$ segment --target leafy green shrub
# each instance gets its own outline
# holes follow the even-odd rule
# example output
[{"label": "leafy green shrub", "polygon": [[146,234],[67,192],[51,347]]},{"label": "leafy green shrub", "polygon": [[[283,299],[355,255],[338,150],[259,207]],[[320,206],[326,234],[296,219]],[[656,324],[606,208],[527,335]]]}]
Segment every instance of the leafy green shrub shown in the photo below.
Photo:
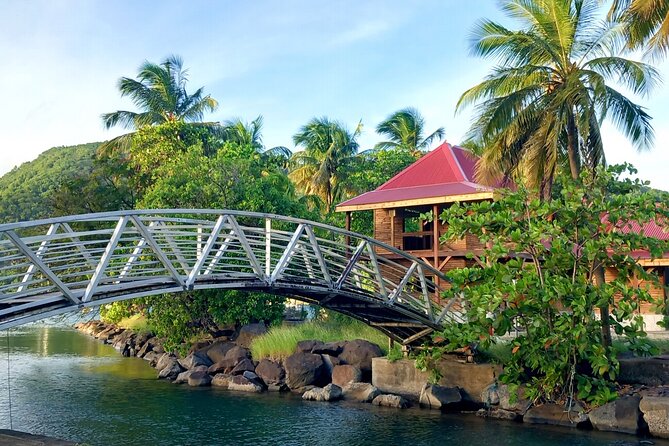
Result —
[{"label": "leafy green shrub", "polygon": [[387,359],[391,362],[394,362],[403,359],[404,355],[401,348],[400,344],[396,343],[395,342],[389,350],[388,348],[387,357],[386,355]]},{"label": "leafy green shrub", "polygon": [[[446,339],[445,347],[435,350],[421,362],[426,367],[445,350],[476,344],[482,349],[489,349],[500,337],[518,329],[520,334],[511,341],[511,354],[504,362],[503,382],[527,385],[529,398],[557,401],[577,396],[594,404],[601,404],[614,396],[613,387],[619,366],[614,349],[610,347],[610,327],[636,351],[649,351],[639,310],[641,302],[654,302],[646,287],[631,285],[634,278],[657,284],[659,279],[639,265],[629,253],[646,249],[654,259],[669,251],[669,243],[628,230],[630,222],[642,224],[652,221],[665,224],[669,215],[661,197],[636,180],[619,180],[621,173],[636,173],[630,166],[617,166],[605,171],[599,169],[594,177],[583,175],[579,183],[562,177],[552,200],[540,200],[536,193],[520,187],[516,192],[507,191],[496,201],[455,205],[444,211],[440,218],[449,226],[444,239],[459,239],[472,234],[488,247],[481,263],[487,266],[450,271],[453,287],[446,293],[445,298],[464,297],[466,323],[449,324],[439,336]],[[607,282],[603,281],[605,268],[617,270],[617,277]],[[597,311],[604,315],[603,320],[595,315]]]}]

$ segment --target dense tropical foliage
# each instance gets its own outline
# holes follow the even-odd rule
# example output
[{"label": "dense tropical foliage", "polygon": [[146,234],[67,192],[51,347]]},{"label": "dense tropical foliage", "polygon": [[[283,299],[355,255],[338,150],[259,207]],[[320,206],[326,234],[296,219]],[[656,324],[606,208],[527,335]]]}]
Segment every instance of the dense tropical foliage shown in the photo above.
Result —
[{"label": "dense tropical foliage", "polygon": [[[607,170],[599,169],[594,177],[584,173],[579,184],[566,175],[560,176],[552,200],[539,200],[535,191],[521,187],[516,191],[507,191],[496,201],[456,205],[444,211],[440,218],[449,225],[444,242],[473,234],[487,245],[482,266],[449,271],[453,285],[445,298],[462,294],[467,323],[449,325],[436,338],[444,347],[433,352],[433,359],[442,351],[467,346],[488,347],[504,336],[513,334],[511,359],[504,365],[502,381],[514,385],[526,383],[532,400],[559,401],[575,398],[600,404],[616,397],[612,384],[616,379],[618,367],[615,351],[607,347],[602,333],[602,319],[596,316],[599,307],[609,307],[611,311],[607,321],[621,339],[627,340],[633,350],[646,354],[649,348],[644,342],[643,321],[638,311],[641,305],[649,303],[662,307],[664,302],[654,300],[646,286],[638,283],[657,283],[658,278],[638,264],[631,254],[646,250],[651,258],[656,258],[669,251],[669,242],[627,230],[632,223],[665,222],[669,215],[665,196],[649,190],[638,180],[621,179],[621,174],[635,174],[634,170],[626,166],[615,166]],[[596,271],[601,268],[617,272],[615,277],[604,283],[599,282]]]},{"label": "dense tropical foliage", "polygon": [[11,170],[0,178],[0,223],[45,218],[50,217],[58,213],[58,201],[57,192],[63,182],[68,182],[87,177],[93,168],[95,153],[100,143],[90,143],[66,147],[54,147],[42,153],[34,160],[23,164]]},{"label": "dense tropical foliage", "polygon": [[[615,0],[607,22],[600,0],[502,0],[502,11],[520,24],[516,30],[483,19],[474,31],[472,53],[498,64],[483,82],[462,94],[457,109],[475,106],[473,126],[464,145],[482,157],[478,170],[481,181],[513,179],[518,190],[502,192],[496,201],[453,206],[438,217],[449,226],[442,241],[474,235],[487,244],[483,266],[450,272],[454,285],[446,298],[462,291],[468,323],[449,326],[434,338],[440,346],[421,357],[425,366],[446,351],[463,345],[486,347],[513,331],[518,331],[502,380],[513,385],[525,384],[535,400],[554,401],[576,397],[597,404],[612,399],[618,363],[608,340],[610,326],[636,350],[644,351],[642,326],[635,310],[652,299],[645,287],[630,286],[630,278],[656,281],[627,254],[635,250],[647,250],[652,258],[669,250],[663,242],[624,230],[627,222],[667,221],[666,199],[637,181],[622,179],[621,174],[634,174],[629,168],[603,169],[606,159],[600,128],[607,118],[641,150],[654,142],[650,114],[626,95],[646,96],[659,81],[653,66],[626,58],[631,50],[645,48],[650,55],[663,55],[668,48],[667,0]],[[51,215],[135,208],[227,208],[283,214],[343,225],[343,215],[333,212],[336,204],[352,196],[376,188],[416,160],[445,134],[442,127],[428,134],[423,116],[414,108],[398,109],[375,127],[381,141],[369,150],[359,150],[362,121],[352,131],[343,123],[328,117],[312,118],[293,135],[294,153],[285,147],[265,148],[262,136],[262,117],[203,123],[205,113],[214,111],[218,103],[200,88],[190,95],[186,90],[187,72],[180,58],[172,55],[159,64],[143,63],[136,78],[119,79],[120,96],[130,98],[139,111],[119,110],[102,116],[105,127],[121,126],[134,131],[106,143],[93,157],[94,146],[56,149],[0,178],[0,217],[3,221],[32,219]],[[280,320],[283,310],[282,299],[258,293],[209,291],[181,293],[169,299],[148,298],[105,306],[102,314],[111,321],[141,312],[169,347],[179,345],[222,324]],[[372,235],[372,215],[357,212],[351,229]],[[618,270],[618,277],[606,283],[603,279],[605,269]]]}]

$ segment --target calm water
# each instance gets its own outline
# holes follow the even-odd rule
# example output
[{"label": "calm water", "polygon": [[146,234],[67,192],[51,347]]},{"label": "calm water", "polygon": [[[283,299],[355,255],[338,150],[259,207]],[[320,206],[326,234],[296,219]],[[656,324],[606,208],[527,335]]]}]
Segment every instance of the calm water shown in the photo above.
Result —
[{"label": "calm water", "polygon": [[[122,357],[111,348],[73,330],[50,327],[34,327],[11,330],[9,341],[12,422],[14,429],[97,445],[215,445],[232,444],[385,445],[405,444],[426,445],[463,444],[476,445],[638,445],[636,437],[557,429],[536,428],[519,424],[479,420],[473,416],[443,415],[435,411],[412,409],[404,411],[345,403],[304,402],[296,396],[275,394],[249,395],[208,388],[191,388],[156,380],[156,372],[142,359]],[[9,428],[9,402],[7,384],[7,337],[0,336],[0,428]],[[656,445],[669,444],[653,440]]]}]

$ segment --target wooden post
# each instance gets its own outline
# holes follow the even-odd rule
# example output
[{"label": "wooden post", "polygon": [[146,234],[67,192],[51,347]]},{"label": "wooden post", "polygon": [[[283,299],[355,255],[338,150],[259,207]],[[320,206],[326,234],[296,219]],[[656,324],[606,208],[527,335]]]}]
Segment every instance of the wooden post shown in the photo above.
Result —
[{"label": "wooden post", "polygon": [[390,245],[394,247],[397,247],[395,243],[395,220],[396,210],[392,209],[387,212],[389,212],[390,222]]},{"label": "wooden post", "polygon": [[[345,216],[345,227],[346,231],[350,231],[351,229],[351,211],[346,211]],[[347,234],[345,237],[346,252],[346,256],[349,257],[350,255],[350,236]]]},{"label": "wooden post", "polygon": [[439,229],[438,210],[438,206],[436,203],[433,207],[433,259],[434,267],[437,268],[439,267]]}]

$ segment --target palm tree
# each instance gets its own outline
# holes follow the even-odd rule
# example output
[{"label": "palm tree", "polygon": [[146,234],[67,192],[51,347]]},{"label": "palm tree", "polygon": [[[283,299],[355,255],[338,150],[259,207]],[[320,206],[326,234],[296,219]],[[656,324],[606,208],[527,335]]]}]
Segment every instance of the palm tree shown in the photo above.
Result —
[{"label": "palm tree", "polygon": [[235,118],[224,122],[221,134],[223,140],[237,144],[241,146],[250,146],[256,153],[260,154],[265,163],[279,168],[284,171],[288,168],[288,163],[292,153],[289,149],[283,146],[278,146],[267,149],[264,144],[262,138],[263,117],[259,116],[251,122],[244,122],[239,118]]},{"label": "palm tree", "polygon": [[653,56],[664,56],[669,50],[669,0],[614,0],[613,4],[609,13],[609,18],[622,22],[627,27],[627,41],[630,48],[637,49],[647,45],[646,54]]},{"label": "palm tree", "polygon": [[360,122],[354,132],[349,132],[341,123],[324,118],[314,118],[300,129],[293,137],[294,145],[303,147],[303,151],[294,153],[291,159],[292,169],[288,176],[304,194],[318,195],[325,203],[326,207],[329,211],[335,202],[346,192],[346,179],[352,163],[359,147],[356,139],[363,128]]},{"label": "palm tree", "polygon": [[[136,130],[142,127],[177,121],[188,122],[198,122],[202,120],[205,112],[213,112],[218,106],[218,102],[209,95],[204,95],[202,86],[192,94],[188,94],[186,88],[188,71],[183,68],[183,62],[180,57],[171,55],[158,65],[147,61],[140,67],[137,79],[122,77],[117,83],[122,97],[130,97],[133,102],[141,111],[137,112],[122,110],[110,113],[106,113],[101,116],[104,126],[108,129],[115,126],[121,126],[128,129]],[[126,147],[129,143],[132,132],[113,139],[102,145],[100,149],[103,153],[108,152],[120,147]],[[218,123],[202,123],[200,124],[215,129]]]},{"label": "palm tree", "polygon": [[417,109],[408,107],[400,110],[388,116],[385,120],[378,124],[376,132],[389,138],[389,140],[381,142],[375,145],[375,149],[382,149],[395,148],[405,150],[417,158],[421,156],[425,150],[427,150],[434,141],[441,141],[444,137],[444,128],[440,127],[428,136],[424,138],[425,124],[424,119]]},{"label": "palm tree", "polygon": [[201,121],[205,111],[215,111],[218,105],[217,101],[208,95],[203,96],[203,87],[199,88],[192,94],[188,94],[185,87],[188,80],[187,71],[183,67],[183,62],[180,57],[172,55],[168,57],[159,65],[146,61],[140,68],[137,79],[122,77],[117,84],[122,97],[129,96],[135,105],[143,111],[135,112],[122,110],[102,115],[103,125],[108,129],[117,125],[130,129],[135,129],[145,126],[159,124],[172,121],[184,121],[188,122]]},{"label": "palm tree", "polygon": [[658,74],[651,66],[610,53],[621,36],[622,27],[613,23],[598,21],[598,0],[503,0],[502,8],[506,15],[521,22],[523,28],[515,32],[489,20],[481,21],[475,29],[472,50],[478,56],[495,59],[499,64],[483,82],[465,92],[458,101],[457,110],[476,103],[476,115],[469,135],[486,146],[478,167],[479,180],[488,182],[503,176],[521,177],[531,185],[540,187],[545,195],[550,190],[555,172],[562,164],[568,167],[573,178],[578,178],[583,165],[589,169],[606,162],[599,127],[607,117],[640,149],[650,147],[653,139],[651,119],[645,110],[610,85],[608,81],[615,80],[636,94],[648,94],[658,79]]}]

